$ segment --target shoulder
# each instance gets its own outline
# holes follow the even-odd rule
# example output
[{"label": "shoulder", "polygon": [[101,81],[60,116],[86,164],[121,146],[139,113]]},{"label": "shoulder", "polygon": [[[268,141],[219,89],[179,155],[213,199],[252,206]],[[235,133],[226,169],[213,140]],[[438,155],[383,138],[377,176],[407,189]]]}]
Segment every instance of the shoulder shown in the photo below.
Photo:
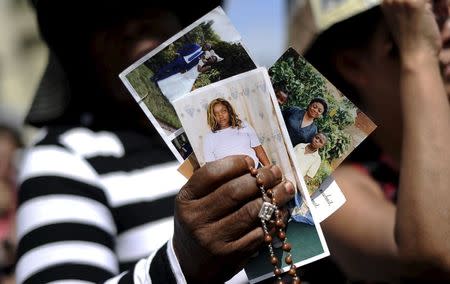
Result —
[{"label": "shoulder", "polygon": [[[92,167],[87,160],[91,156],[103,151],[110,153],[121,154],[123,150],[115,140],[107,135],[102,135],[103,138],[98,138],[92,137],[93,133],[83,128],[49,128],[38,134],[39,136],[33,145],[25,150],[21,164],[19,174],[19,181],[22,182],[28,179],[43,176],[52,176],[67,177],[87,183],[98,186],[98,177],[97,173]],[[97,139],[103,140],[102,143],[95,141]]]},{"label": "shoulder", "polygon": [[[247,121],[243,120],[242,119],[241,130],[248,131],[254,131],[252,132],[256,131],[254,129]],[[237,127],[236,130],[239,130]]]},{"label": "shoulder", "polygon": [[44,146],[58,146],[65,149],[65,150],[84,157],[94,156],[100,154],[107,154],[113,156],[120,156],[124,154],[124,145],[120,137],[113,132],[105,131],[94,131],[90,129],[82,127],[75,127],[71,128],[67,127],[57,127],[53,128],[48,128],[41,130],[34,142],[33,148]]},{"label": "shoulder", "polygon": [[305,143],[300,143],[294,146],[294,150],[304,149],[305,148],[307,144]]},{"label": "shoulder", "polygon": [[317,151],[313,153],[315,154],[314,155],[316,160],[321,161],[321,157],[318,151]]},{"label": "shoulder", "polygon": [[242,119],[241,122],[242,120],[241,125],[242,128],[252,127],[250,125],[246,120]]},{"label": "shoulder", "polygon": [[204,136],[204,140],[208,142],[213,140],[214,138],[215,136],[216,138],[218,133],[217,132],[213,132],[211,131],[209,132]]},{"label": "shoulder", "polygon": [[286,108],[284,113],[297,118],[298,117],[302,117],[304,115],[305,111],[305,110],[299,107],[295,106],[291,106],[287,108]]}]

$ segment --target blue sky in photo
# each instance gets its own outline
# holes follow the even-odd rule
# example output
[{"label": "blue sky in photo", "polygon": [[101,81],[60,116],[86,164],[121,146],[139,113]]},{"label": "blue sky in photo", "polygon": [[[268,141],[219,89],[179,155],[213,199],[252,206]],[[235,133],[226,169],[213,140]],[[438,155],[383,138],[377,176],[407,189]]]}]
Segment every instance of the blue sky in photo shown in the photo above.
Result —
[{"label": "blue sky in photo", "polygon": [[223,6],[224,10],[230,18],[233,24],[241,35],[244,43],[249,50],[250,54],[259,66],[263,66],[270,67],[283,52],[287,47],[287,22],[286,24],[287,14],[286,1],[282,0],[225,0]]}]

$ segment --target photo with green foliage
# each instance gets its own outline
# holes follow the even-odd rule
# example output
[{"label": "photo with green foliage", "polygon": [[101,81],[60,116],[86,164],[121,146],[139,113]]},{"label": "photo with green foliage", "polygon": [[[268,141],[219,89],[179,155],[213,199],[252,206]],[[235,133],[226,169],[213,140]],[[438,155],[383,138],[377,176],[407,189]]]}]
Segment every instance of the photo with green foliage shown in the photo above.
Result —
[{"label": "photo with green foliage", "polygon": [[240,42],[228,42],[221,40],[220,35],[212,28],[213,20],[209,20],[201,23],[149,59],[145,62],[129,73],[126,77],[144,103],[163,129],[172,132],[182,127],[181,124],[172,105],[169,101],[163,94],[157,85],[149,80],[155,73],[160,68],[177,57],[177,51],[186,44],[193,43],[203,44],[207,43],[211,45],[216,53],[221,56],[223,60],[214,64],[210,70],[200,73],[194,83],[192,90],[256,68],[256,66]]},{"label": "photo with green foliage", "polygon": [[[319,150],[321,161],[321,165],[315,176],[307,182],[308,189],[311,195],[320,185],[344,159],[370,132],[374,130],[375,126],[357,107],[344,96],[329,82],[310,64],[293,49],[291,48],[286,51],[274,65],[268,70],[275,90],[282,88],[288,95],[288,99],[286,103],[280,106],[282,110],[288,107],[293,106],[306,110],[312,99],[317,98],[321,98],[325,100],[328,107],[327,114],[319,118],[314,122],[317,126],[319,132],[325,133],[328,139],[324,147]],[[360,129],[354,124],[358,121],[357,125],[363,125],[365,129]]]}]

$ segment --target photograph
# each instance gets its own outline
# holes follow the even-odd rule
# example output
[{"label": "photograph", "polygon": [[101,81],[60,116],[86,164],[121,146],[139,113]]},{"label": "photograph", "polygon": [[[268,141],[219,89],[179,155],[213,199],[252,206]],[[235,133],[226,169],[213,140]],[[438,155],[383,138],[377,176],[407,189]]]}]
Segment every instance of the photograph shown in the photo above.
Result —
[{"label": "photograph", "polygon": [[[185,132],[191,144],[200,166],[213,161],[232,155],[246,155],[252,158],[256,168],[272,165],[277,165],[282,169],[284,177],[293,183],[297,191],[304,208],[311,214],[311,220],[315,220],[314,209],[310,210],[312,203],[299,170],[295,166],[292,159],[293,149],[285,139],[288,135],[287,129],[281,126],[282,116],[266,68],[258,68],[196,90],[173,102],[174,107],[179,117]],[[320,222],[289,222],[287,226],[287,236],[292,246],[292,254],[296,265],[300,266],[326,256],[329,254],[319,223]],[[268,259],[267,248],[263,248],[256,257],[252,258],[246,269],[247,275],[252,283],[272,276],[272,266]],[[280,258],[283,252],[273,241],[276,253]]]},{"label": "photograph", "polygon": [[[146,113],[168,145],[181,131],[181,124],[172,106],[172,102],[193,90],[224,79],[256,68],[255,64],[243,43],[241,37],[221,8],[217,7],[213,10],[168,40],[133,64],[119,75],[121,79],[141,108],[146,109]],[[169,146],[177,158],[182,161],[175,148]]]},{"label": "photograph", "polygon": [[193,152],[187,137],[185,133],[184,132],[182,133],[172,140],[172,143],[184,160],[188,158],[191,153]]},{"label": "photograph", "polygon": [[[269,70],[269,74],[289,137],[290,143],[294,150],[294,161],[302,174],[310,195],[314,195],[322,184],[341,163],[376,127],[374,123],[311,65],[293,49],[289,48],[276,62]],[[305,207],[300,196],[296,196],[294,209],[291,216],[295,220],[301,222],[312,223],[311,213]]]},{"label": "photograph", "polygon": [[311,5],[312,13],[316,26],[320,32],[322,31],[333,25],[333,24],[344,20],[363,11],[367,10],[375,6],[380,4],[380,0],[322,0],[318,1],[310,1],[309,4]]}]

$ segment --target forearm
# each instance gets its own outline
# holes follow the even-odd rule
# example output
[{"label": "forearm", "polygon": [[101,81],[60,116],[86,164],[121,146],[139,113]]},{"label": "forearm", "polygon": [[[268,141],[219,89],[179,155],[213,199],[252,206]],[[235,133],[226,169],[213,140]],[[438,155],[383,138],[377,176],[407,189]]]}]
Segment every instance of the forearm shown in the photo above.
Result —
[{"label": "forearm", "polygon": [[402,61],[400,86],[403,111],[403,136],[400,187],[400,193],[398,198],[395,231],[400,255],[410,259],[422,259],[426,261],[428,257],[450,267],[449,258],[450,244],[448,240],[450,236],[450,225],[448,221],[450,216],[449,194],[450,178],[450,152],[447,147],[450,140],[450,111],[447,98],[438,67],[437,58],[428,53],[415,57],[411,57]]},{"label": "forearm", "polygon": [[271,165],[268,157],[262,145],[259,146],[255,147],[254,149],[259,160],[263,166]]}]

